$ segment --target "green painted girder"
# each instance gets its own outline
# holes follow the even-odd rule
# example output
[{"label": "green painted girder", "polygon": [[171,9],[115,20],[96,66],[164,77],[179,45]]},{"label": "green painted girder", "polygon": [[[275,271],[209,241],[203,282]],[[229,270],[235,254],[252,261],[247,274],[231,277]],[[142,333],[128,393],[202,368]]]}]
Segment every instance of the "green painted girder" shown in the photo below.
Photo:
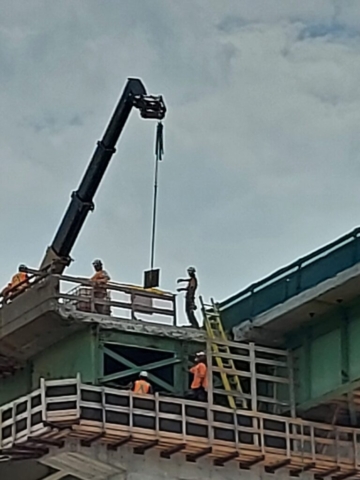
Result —
[{"label": "green painted girder", "polygon": [[151,370],[162,367],[176,364],[181,363],[181,359],[177,358],[176,356],[172,358],[150,363],[146,365],[139,366],[135,364],[129,360],[120,355],[105,347],[103,350],[104,354],[109,356],[119,363],[129,367],[127,370],[120,372],[108,375],[103,376],[99,379],[101,383],[105,383],[139,373],[144,370],[148,371],[149,375],[149,380],[155,383],[166,390],[171,392],[175,392],[175,387],[167,382],[159,378],[155,375],[151,373]]},{"label": "green painted girder", "polygon": [[158,349],[165,352],[183,352],[186,348],[191,354],[205,348],[205,344],[189,339],[180,339],[176,337],[172,338],[146,334],[126,332],[115,330],[101,330],[99,333],[99,340],[100,344],[112,344],[117,345],[121,344],[129,346],[139,347],[151,349],[153,350]]}]

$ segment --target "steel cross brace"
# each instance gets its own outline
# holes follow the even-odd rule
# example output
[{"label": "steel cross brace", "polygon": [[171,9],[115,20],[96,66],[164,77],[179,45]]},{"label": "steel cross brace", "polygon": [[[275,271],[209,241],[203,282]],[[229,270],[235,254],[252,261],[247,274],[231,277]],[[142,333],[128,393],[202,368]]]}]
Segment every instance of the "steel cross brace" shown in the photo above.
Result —
[{"label": "steel cross brace", "polygon": [[167,382],[159,378],[155,375],[150,373],[149,371],[158,368],[166,366],[178,364],[182,361],[175,357],[168,359],[162,360],[145,365],[139,366],[135,364],[131,361],[105,347],[103,350],[103,354],[109,356],[119,363],[129,367],[127,370],[121,372],[108,375],[101,377],[99,381],[103,383],[126,377],[133,374],[140,373],[140,371],[145,370],[149,372],[149,380],[153,382],[171,392],[175,392],[175,387]]}]

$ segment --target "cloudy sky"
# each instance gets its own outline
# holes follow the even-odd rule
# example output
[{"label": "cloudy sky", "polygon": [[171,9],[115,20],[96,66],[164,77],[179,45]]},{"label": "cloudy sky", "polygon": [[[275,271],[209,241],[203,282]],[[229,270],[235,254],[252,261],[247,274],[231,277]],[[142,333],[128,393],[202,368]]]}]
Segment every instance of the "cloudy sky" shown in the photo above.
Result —
[{"label": "cloudy sky", "polygon": [[[184,0],[177,2],[162,0],[109,0],[15,1],[0,0],[0,141],[1,145],[0,212],[2,265],[0,283],[5,284],[20,262],[37,267],[61,220],[71,192],[76,189],[128,76],[141,77],[150,93],[163,93],[169,110],[165,124],[165,161],[161,163],[156,264],[162,268],[162,288],[174,290],[176,277],[183,275],[188,264],[198,267],[201,294],[221,300],[276,269],[356,227],[360,222],[360,1],[260,0]],[[155,122],[141,120],[134,111],[96,198],[96,210],[89,217],[71,255],[76,259],[67,273],[90,276],[92,259],[101,257],[114,280],[139,283],[149,261],[154,159],[153,152]]]}]

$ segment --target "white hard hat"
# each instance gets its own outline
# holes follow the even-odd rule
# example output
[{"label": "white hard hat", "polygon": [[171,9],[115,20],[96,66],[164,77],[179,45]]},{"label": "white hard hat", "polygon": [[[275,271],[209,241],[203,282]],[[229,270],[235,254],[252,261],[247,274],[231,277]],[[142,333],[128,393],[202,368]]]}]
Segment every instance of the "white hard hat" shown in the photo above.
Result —
[{"label": "white hard hat", "polygon": [[141,377],[148,377],[148,372],[144,371],[141,371],[139,375]]},{"label": "white hard hat", "polygon": [[205,352],[201,351],[196,353],[196,357],[205,356],[206,356]]}]

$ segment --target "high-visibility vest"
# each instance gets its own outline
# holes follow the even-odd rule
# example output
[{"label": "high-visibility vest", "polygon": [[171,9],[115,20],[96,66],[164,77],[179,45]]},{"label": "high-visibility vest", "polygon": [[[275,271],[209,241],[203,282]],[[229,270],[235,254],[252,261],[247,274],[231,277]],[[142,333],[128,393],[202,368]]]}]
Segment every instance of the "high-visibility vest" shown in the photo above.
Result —
[{"label": "high-visibility vest", "polygon": [[101,270],[99,271],[94,273],[90,280],[94,282],[97,282],[102,281],[105,283],[107,283],[110,279],[109,275],[108,274],[105,270]]},{"label": "high-visibility vest", "polygon": [[206,390],[208,387],[207,371],[207,367],[204,362],[200,362],[192,367],[189,371],[194,375],[193,380],[191,385],[191,389],[196,389],[202,387]]},{"label": "high-visibility vest", "polygon": [[93,275],[90,280],[95,283],[94,287],[93,287],[95,295],[95,296],[100,297],[105,297],[106,295],[106,285],[110,278],[106,271],[104,270],[100,270]]},{"label": "high-visibility vest", "polygon": [[[20,284],[20,283],[25,282],[28,278],[27,274],[23,272],[18,272],[20,273],[16,273],[12,278],[11,283],[11,288],[13,288]],[[19,287],[21,289],[26,287],[26,285],[28,284],[24,283]]]},{"label": "high-visibility vest", "polygon": [[150,388],[150,384],[147,381],[143,380],[138,380],[136,381],[135,382],[134,389],[134,393],[141,394],[145,394],[149,393]]}]

